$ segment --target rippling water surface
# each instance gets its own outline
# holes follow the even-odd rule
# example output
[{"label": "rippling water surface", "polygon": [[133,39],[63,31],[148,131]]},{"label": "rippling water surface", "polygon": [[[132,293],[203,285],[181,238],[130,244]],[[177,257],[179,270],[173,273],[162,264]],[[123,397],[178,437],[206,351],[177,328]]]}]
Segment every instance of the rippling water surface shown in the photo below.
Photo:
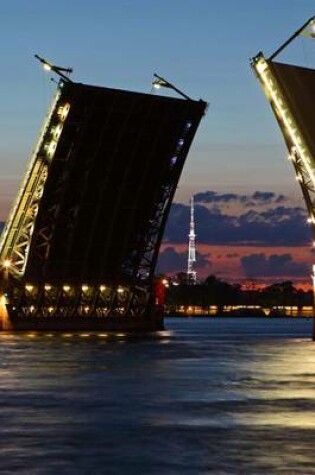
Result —
[{"label": "rippling water surface", "polygon": [[166,324],[168,330],[151,339],[131,339],[121,334],[115,337],[89,334],[70,335],[0,334],[0,473],[33,475],[100,474],[315,474],[315,343],[310,341],[311,321],[299,319],[167,319]]}]

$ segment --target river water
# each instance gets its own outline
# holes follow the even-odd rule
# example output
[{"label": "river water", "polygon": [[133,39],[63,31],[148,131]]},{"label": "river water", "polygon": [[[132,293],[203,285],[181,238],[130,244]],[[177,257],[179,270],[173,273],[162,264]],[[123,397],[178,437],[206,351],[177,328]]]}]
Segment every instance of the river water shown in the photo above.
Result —
[{"label": "river water", "polygon": [[0,473],[33,475],[162,474],[304,474],[315,474],[315,343],[310,341],[311,321],[304,319],[219,319],[171,318],[166,321],[167,330],[153,338],[131,339],[124,335],[114,336],[86,334],[75,335],[0,334]]}]

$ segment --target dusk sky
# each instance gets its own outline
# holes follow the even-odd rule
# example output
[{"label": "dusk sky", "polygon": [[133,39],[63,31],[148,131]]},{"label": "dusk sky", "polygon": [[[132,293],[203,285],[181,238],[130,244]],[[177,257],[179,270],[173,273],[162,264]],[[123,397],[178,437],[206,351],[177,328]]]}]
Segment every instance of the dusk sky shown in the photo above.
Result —
[{"label": "dusk sky", "polygon": [[[258,279],[264,282],[289,278],[297,282],[308,282],[313,258],[309,246],[310,234],[305,222],[305,207],[291,168],[281,134],[265,97],[250,68],[249,60],[261,50],[268,56],[315,12],[314,0],[128,0],[80,1],[11,0],[0,4],[1,25],[0,150],[0,221],[6,220],[10,204],[15,194],[47,109],[56,87],[33,57],[36,53],[59,65],[73,67],[75,81],[150,93],[153,72],[164,76],[193,98],[201,98],[210,103],[208,113],[202,122],[189,156],[179,185],[161,254],[160,269],[171,273],[185,269],[189,220],[188,203],[191,194],[197,195],[196,226],[199,257],[199,276],[213,273],[230,280]],[[315,41],[301,38],[281,59],[297,61],[310,67],[315,66]]]}]

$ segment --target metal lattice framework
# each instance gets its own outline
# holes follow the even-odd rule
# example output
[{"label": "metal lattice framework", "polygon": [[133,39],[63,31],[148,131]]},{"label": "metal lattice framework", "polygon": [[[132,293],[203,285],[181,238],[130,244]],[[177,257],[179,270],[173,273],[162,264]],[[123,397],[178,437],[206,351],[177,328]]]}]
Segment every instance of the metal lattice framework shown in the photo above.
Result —
[{"label": "metal lattice framework", "polygon": [[[274,113],[284,137],[289,153],[288,159],[292,162],[296,179],[300,184],[308,213],[308,222],[310,223],[314,239],[313,243],[315,246],[315,134],[314,117],[312,117],[312,110],[314,102],[315,80],[315,70],[275,62],[274,59],[299,35],[315,38],[315,17],[312,17],[267,59],[260,52],[252,61],[252,67],[262,87]],[[315,270],[313,265],[313,275]]]},{"label": "metal lattice framework", "polygon": [[6,264],[6,278],[4,283],[11,322],[52,322],[74,320],[90,321],[92,327],[103,318],[144,318],[149,320],[154,315],[154,272],[164,228],[184,162],[206,106],[206,102],[160,97],[83,85],[69,81],[61,82],[45,123],[22,185],[2,236],[0,247],[0,264]]},{"label": "metal lattice framework", "polygon": [[0,262],[10,262],[10,266],[9,273],[14,277],[19,278],[24,275],[33,231],[39,206],[44,190],[44,186],[48,175],[48,171],[58,139],[62,130],[62,125],[66,117],[68,110],[68,106],[62,107],[59,103],[61,92],[58,90],[44,124],[36,147],[32,155],[29,166],[26,172],[25,176],[1,237],[0,246]]},{"label": "metal lattice framework", "polygon": [[[315,225],[315,158],[310,150],[303,133],[303,130],[290,109],[287,99],[276,77],[273,73],[272,65],[261,54],[254,59],[252,65],[261,83],[265,93],[275,114],[286,141],[289,152],[288,158],[293,163],[296,178],[300,185],[305,199],[309,215],[309,222]],[[314,234],[315,236],[315,227],[313,227]]]}]

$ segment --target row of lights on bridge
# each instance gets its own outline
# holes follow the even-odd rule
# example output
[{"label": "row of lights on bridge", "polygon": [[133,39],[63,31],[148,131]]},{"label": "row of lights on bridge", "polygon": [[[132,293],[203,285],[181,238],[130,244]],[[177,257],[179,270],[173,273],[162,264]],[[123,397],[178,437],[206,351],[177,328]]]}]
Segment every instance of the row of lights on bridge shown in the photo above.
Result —
[{"label": "row of lights on bridge", "polygon": [[[64,292],[70,292],[71,290],[76,288],[69,285],[63,285],[62,288]],[[84,292],[86,292],[91,289],[92,289],[93,291],[94,287],[86,285],[82,285],[80,289]],[[25,288],[28,292],[32,292],[34,290],[35,286],[31,284],[27,284],[26,283]],[[45,284],[44,288],[46,291],[50,291],[54,288],[53,286],[49,284]],[[117,289],[118,294],[119,293],[124,293],[126,289],[122,288],[124,287],[119,286]],[[102,292],[106,291],[107,287],[104,285],[100,285],[98,289]]]},{"label": "row of lights on bridge", "polygon": [[[59,122],[50,129],[51,140],[47,142],[44,146],[47,158],[52,159],[56,149],[63,127],[64,123],[66,119],[70,109],[70,103],[66,103],[59,106],[57,110],[57,115]],[[8,271],[13,265],[12,259],[5,258],[2,264],[3,268]]]},{"label": "row of lights on bridge", "polygon": [[[52,306],[51,306],[47,308],[49,314],[53,314],[59,308]],[[82,307],[84,313],[88,314],[93,307],[92,307],[88,305],[84,305],[86,306]],[[28,309],[31,314],[35,312],[37,308],[33,305],[32,305],[28,307]],[[125,307],[118,307],[117,309],[119,313],[124,313],[126,309]],[[105,312],[109,310],[109,308],[108,307],[104,307],[103,309]],[[13,307],[13,310],[17,309],[15,308],[17,307]]]},{"label": "row of lights on bridge", "polygon": [[[314,185],[315,179],[313,171],[310,167],[310,162],[307,158],[307,154],[305,146],[296,126],[295,127],[291,118],[285,109],[284,101],[279,96],[279,92],[272,80],[268,78],[267,71],[267,64],[264,59],[261,59],[256,66],[257,71],[259,72],[264,81],[277,108],[277,110],[281,112],[284,124],[292,140],[296,145],[292,146],[287,159],[292,162],[296,162],[298,150],[299,149],[302,161]],[[296,175],[296,180],[301,183],[303,182],[303,176],[299,171]],[[307,224],[315,224],[315,216],[310,216],[307,220]],[[315,240],[312,245],[315,246]]]},{"label": "row of lights on bridge", "polygon": [[[10,260],[7,259],[3,261],[2,267],[6,269],[9,269],[11,265],[12,264]],[[89,291],[89,289],[93,289],[93,287],[85,284],[84,283],[81,287],[82,291],[85,292]],[[34,290],[34,286],[31,284],[27,284],[26,283],[25,288],[28,292],[32,292]],[[64,292],[69,292],[73,288],[69,285],[63,285],[63,288],[62,286]],[[53,286],[49,284],[45,284],[44,287],[45,291],[51,291],[53,288]],[[122,288],[124,287],[119,286],[117,289],[118,294],[119,293],[124,293],[126,289]],[[104,285],[100,285],[98,289],[102,292],[106,291],[107,287]]]}]

